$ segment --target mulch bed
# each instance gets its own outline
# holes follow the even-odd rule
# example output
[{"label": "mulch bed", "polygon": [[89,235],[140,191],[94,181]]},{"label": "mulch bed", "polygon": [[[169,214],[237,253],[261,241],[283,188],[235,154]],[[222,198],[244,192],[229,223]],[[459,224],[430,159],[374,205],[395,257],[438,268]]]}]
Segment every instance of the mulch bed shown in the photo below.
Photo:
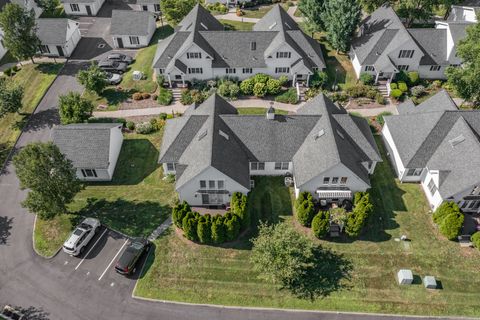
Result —
[{"label": "mulch bed", "polygon": [[120,104],[119,109],[119,110],[140,109],[156,107],[160,106],[159,105],[156,101],[151,98],[143,100],[134,100],[130,98]]}]

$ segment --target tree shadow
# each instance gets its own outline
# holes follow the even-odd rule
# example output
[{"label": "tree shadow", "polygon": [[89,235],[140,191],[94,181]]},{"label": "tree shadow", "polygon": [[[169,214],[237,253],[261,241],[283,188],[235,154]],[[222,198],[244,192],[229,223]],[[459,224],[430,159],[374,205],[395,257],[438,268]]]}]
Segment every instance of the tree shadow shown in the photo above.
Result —
[{"label": "tree shadow", "polygon": [[11,234],[10,230],[12,229],[13,218],[10,218],[6,216],[2,216],[4,217],[0,217],[0,245],[6,245]]},{"label": "tree shadow", "polygon": [[353,265],[351,261],[347,259],[342,255],[336,253],[331,250],[316,246],[313,251],[313,256],[308,264],[301,270],[296,278],[292,279],[290,283],[284,284],[283,288],[289,291],[297,297],[303,299],[307,299],[312,301],[318,298],[323,298],[329,296],[332,292],[350,288],[345,282],[351,278],[351,273],[353,269]]},{"label": "tree shadow", "polygon": [[104,89],[101,95],[103,97],[106,99],[108,104],[111,105],[117,105],[128,100],[135,91],[136,90],[126,90],[120,91],[113,87],[109,87],[109,88]]},{"label": "tree shadow", "polygon": [[60,119],[59,114],[57,109],[49,109],[38,112],[31,115],[28,121],[24,126],[24,132],[38,131],[46,128],[50,128],[54,125],[60,124]]},{"label": "tree shadow", "polygon": [[87,216],[99,219],[102,223],[115,230],[130,236],[137,236],[146,237],[162,223],[168,216],[171,212],[171,207],[168,205],[163,205],[157,202],[147,201],[140,202],[134,201],[128,201],[120,198],[112,201],[104,199],[88,198],[85,206],[76,213],[82,217]]},{"label": "tree shadow", "polygon": [[20,311],[23,315],[23,316],[22,320],[50,320],[49,313],[45,312],[42,308],[38,308],[31,306],[26,308],[20,307],[15,307],[15,309]]},{"label": "tree shadow", "polygon": [[53,75],[57,75],[60,71],[63,65],[59,63],[43,63],[36,65],[35,69],[42,73],[47,74]]}]

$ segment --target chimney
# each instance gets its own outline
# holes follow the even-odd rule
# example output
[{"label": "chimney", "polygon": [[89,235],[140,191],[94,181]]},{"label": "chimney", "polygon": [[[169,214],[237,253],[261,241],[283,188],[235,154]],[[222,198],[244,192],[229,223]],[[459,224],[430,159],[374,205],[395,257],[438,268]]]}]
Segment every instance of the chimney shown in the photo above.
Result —
[{"label": "chimney", "polygon": [[273,107],[273,102],[271,102],[271,104],[268,110],[267,109],[266,118],[269,120],[274,120],[275,118],[275,109]]}]

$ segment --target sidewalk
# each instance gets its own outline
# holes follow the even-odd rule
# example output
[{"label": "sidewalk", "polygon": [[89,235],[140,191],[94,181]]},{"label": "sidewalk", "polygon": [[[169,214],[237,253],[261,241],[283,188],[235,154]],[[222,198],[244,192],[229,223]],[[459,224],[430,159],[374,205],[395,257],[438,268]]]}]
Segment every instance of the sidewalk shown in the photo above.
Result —
[{"label": "sidewalk", "polygon": [[240,17],[235,14],[237,13],[233,13],[229,12],[229,13],[221,15],[216,15],[215,17],[216,19],[227,20],[243,22],[256,23],[261,19],[254,18]]}]

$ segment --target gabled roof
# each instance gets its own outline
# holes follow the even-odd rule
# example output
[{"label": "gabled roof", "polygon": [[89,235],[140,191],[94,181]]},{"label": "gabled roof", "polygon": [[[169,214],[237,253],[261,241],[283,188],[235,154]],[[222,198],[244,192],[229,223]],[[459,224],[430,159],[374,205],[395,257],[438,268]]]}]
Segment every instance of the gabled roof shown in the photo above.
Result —
[{"label": "gabled roof", "polygon": [[278,4],[276,5],[256,23],[253,28],[254,31],[281,31],[296,30],[300,30],[299,26],[291,16]]},{"label": "gabled roof", "polygon": [[37,28],[36,32],[38,37],[42,44],[47,45],[49,44],[54,45],[63,45],[68,41],[69,29],[77,25],[75,22],[66,18],[42,18],[36,20]]},{"label": "gabled roof", "polygon": [[151,23],[156,20],[152,12],[146,11],[124,10],[113,10],[112,13],[110,35],[146,36],[150,34],[150,27]]},{"label": "gabled roof", "polygon": [[416,107],[414,112],[401,113],[397,116],[386,116],[385,120],[401,159],[406,168],[426,168],[440,171],[440,181],[439,190],[443,197],[447,198],[470,187],[472,184],[480,182],[480,172],[479,168],[480,156],[480,142],[478,138],[480,134],[480,110],[466,111],[453,109],[451,98],[443,91]]},{"label": "gabled roof", "polygon": [[424,55],[420,61],[420,65],[443,65],[448,64],[447,37],[447,29],[423,28],[409,28],[408,31],[416,42],[418,46],[422,49]]},{"label": "gabled roof", "polygon": [[201,5],[197,4],[184,18],[178,25],[176,28],[177,31],[219,31],[224,30],[224,26],[206,9]]},{"label": "gabled roof", "polygon": [[405,102],[401,104],[397,107],[399,114],[408,114],[425,113],[432,112],[453,111],[458,110],[457,106],[446,90],[442,89],[436,94],[423,102],[417,106],[410,99]]},{"label": "gabled roof", "polygon": [[112,128],[120,128],[122,125],[111,123],[89,123],[85,124],[75,124],[60,126],[55,126],[52,132],[53,143],[58,146],[61,152],[65,155],[67,159],[71,160],[75,168],[104,169],[108,168],[109,164],[110,136]]}]

